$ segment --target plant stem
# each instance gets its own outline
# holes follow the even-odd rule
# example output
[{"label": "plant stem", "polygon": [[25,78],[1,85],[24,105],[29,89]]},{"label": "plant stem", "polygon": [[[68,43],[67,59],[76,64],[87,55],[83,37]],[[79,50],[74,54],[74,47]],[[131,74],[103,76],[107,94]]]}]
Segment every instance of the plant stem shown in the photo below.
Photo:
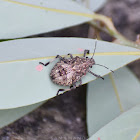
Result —
[{"label": "plant stem", "polygon": [[96,20],[101,22],[104,23],[105,27],[106,25],[106,28],[102,27],[98,25],[97,25],[95,21],[90,21],[89,24],[94,27],[104,32],[105,32],[110,35],[114,37],[119,40],[120,44],[128,46],[135,48],[140,49],[140,45],[134,42],[129,40],[126,38],[115,29],[117,28],[115,28],[111,18],[110,18],[106,16],[94,13],[93,16],[93,20]]}]

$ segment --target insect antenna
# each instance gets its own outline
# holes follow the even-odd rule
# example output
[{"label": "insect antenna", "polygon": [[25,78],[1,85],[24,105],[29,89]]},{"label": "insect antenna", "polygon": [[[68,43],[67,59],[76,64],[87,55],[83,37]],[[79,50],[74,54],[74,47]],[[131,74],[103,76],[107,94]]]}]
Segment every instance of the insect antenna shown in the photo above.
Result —
[{"label": "insect antenna", "polygon": [[115,72],[111,70],[107,67],[103,65],[99,64],[93,64],[96,65],[101,66],[109,70],[114,73]]},{"label": "insect antenna", "polygon": [[96,38],[95,45],[95,46],[93,54],[91,58],[92,59],[95,53],[97,44],[97,40]]}]

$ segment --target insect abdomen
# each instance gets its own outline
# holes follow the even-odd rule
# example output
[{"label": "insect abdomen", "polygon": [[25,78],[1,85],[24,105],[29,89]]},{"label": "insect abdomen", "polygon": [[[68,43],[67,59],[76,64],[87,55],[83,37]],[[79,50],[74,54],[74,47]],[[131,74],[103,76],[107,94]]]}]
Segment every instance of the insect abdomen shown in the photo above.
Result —
[{"label": "insect abdomen", "polygon": [[54,67],[51,72],[50,76],[53,82],[59,85],[67,86],[71,86],[73,83],[73,78],[74,72],[70,67],[70,65],[62,63],[60,63],[58,62]]},{"label": "insect abdomen", "polygon": [[50,76],[53,82],[59,85],[67,86],[71,86],[72,85],[78,81],[82,78],[82,76],[86,75],[87,72],[89,68],[89,66],[87,62],[87,59],[85,58],[81,58],[77,56],[77,57],[74,58],[69,60],[70,59],[66,59],[67,61],[65,62],[61,61],[57,63],[56,64],[53,68],[50,74]]}]

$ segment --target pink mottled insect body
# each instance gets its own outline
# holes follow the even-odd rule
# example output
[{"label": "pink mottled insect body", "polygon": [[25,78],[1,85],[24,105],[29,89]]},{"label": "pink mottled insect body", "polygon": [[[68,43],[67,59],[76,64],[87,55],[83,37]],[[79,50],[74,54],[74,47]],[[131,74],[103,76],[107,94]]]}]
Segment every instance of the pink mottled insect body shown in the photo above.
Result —
[{"label": "pink mottled insect body", "polygon": [[53,82],[59,85],[67,86],[71,86],[75,83],[79,81],[89,70],[90,67],[95,64],[95,62],[93,58],[92,59],[90,58],[81,57],[75,56],[77,57],[66,59],[64,60],[66,61],[61,60],[61,61],[56,63],[56,64],[51,71],[50,76]]},{"label": "pink mottled insect body", "polygon": [[[52,62],[57,58],[61,59],[60,60],[60,61],[56,63],[54,67],[52,69],[50,75],[51,78],[54,83],[59,85],[66,86],[70,86],[70,88],[73,89],[77,87],[76,84],[77,82],[81,82],[80,83],[78,86],[82,85],[82,80],[80,79],[88,73],[89,73],[96,77],[101,78],[104,80],[104,78],[99,75],[96,74],[91,71],[90,72],[90,67],[91,69],[93,65],[97,65],[102,66],[108,69],[107,67],[99,64],[96,64],[93,58],[95,52],[96,46],[95,44],[95,47],[93,55],[91,58],[85,57],[87,53],[88,54],[89,54],[89,50],[84,50],[84,54],[83,57],[78,57],[80,56],[73,57],[72,54],[67,54],[70,55],[70,58],[61,57],[60,55],[57,55],[52,61],[48,62],[45,64],[41,62],[38,63],[46,66]],[[60,91],[67,91],[71,89],[58,89],[57,96]]]}]

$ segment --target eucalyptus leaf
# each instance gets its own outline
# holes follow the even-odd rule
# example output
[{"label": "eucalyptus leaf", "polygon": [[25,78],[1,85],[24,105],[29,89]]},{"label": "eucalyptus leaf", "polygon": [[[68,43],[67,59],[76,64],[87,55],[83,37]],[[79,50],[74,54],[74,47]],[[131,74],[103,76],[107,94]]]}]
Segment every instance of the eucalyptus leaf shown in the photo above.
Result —
[{"label": "eucalyptus leaf", "polygon": [[93,11],[95,11],[102,7],[105,3],[106,2],[108,1],[106,0],[74,0],[77,1],[79,3],[80,3],[86,7]]},{"label": "eucalyptus leaf", "polygon": [[[1,76],[0,85],[0,109],[6,109],[20,107],[33,104],[39,102],[43,101],[56,96],[58,89],[63,88],[67,88],[69,87],[58,86],[52,82],[49,75],[51,70],[57,61],[53,62],[46,67],[43,67],[43,71],[37,71],[36,68],[39,64],[39,62],[47,62],[53,58],[58,54],[61,55],[65,55],[69,53],[75,54],[79,54],[79,56],[83,56],[83,52],[80,52],[79,49],[88,49],[91,51],[90,58],[93,53],[95,46],[95,39],[73,38],[35,38],[33,39],[22,39],[3,42],[0,43],[0,78]],[[113,70],[115,70],[139,58],[140,56],[140,51],[136,49],[128,47],[102,41],[98,41],[97,46],[96,53],[94,57],[95,62],[106,66]],[[102,76],[107,74],[110,72],[109,70],[99,66],[94,66],[91,69],[93,72]],[[84,84],[96,79],[97,78],[87,72],[87,75],[82,78],[83,84]]]},{"label": "eucalyptus leaf", "polygon": [[96,140],[100,139],[103,140],[134,140],[139,140],[140,135],[140,105],[137,105],[137,106],[122,114],[119,117],[112,121],[101,129],[90,138],[88,139],[91,140]]},{"label": "eucalyptus leaf", "polygon": [[[89,136],[91,136],[105,125],[114,119],[122,113],[122,111],[125,111],[140,103],[140,93],[139,95],[140,88],[140,84],[139,80],[135,77],[133,73],[125,67],[124,67],[114,72],[116,73],[113,74],[114,79],[117,89],[120,100],[121,101],[117,100],[116,95],[112,86],[110,76],[105,76],[105,81],[97,80],[88,84],[88,88],[87,107],[87,122],[88,132]],[[119,105],[121,105],[122,108],[121,109]]]},{"label": "eucalyptus leaf", "polygon": [[[86,8],[73,1],[59,0],[30,0],[1,0],[0,3],[0,16],[1,20],[0,25],[0,39],[20,38],[23,37],[52,31],[76,25],[92,20],[93,19],[84,15],[88,14],[92,14],[92,12]],[[81,13],[79,14],[81,15],[76,15],[75,12]]]},{"label": "eucalyptus leaf", "polygon": [[44,103],[45,102],[41,102],[41,103],[34,104],[29,106],[17,108],[15,109],[10,109],[0,110],[0,128],[1,128],[11,123],[20,118],[28,113],[32,111]]}]

